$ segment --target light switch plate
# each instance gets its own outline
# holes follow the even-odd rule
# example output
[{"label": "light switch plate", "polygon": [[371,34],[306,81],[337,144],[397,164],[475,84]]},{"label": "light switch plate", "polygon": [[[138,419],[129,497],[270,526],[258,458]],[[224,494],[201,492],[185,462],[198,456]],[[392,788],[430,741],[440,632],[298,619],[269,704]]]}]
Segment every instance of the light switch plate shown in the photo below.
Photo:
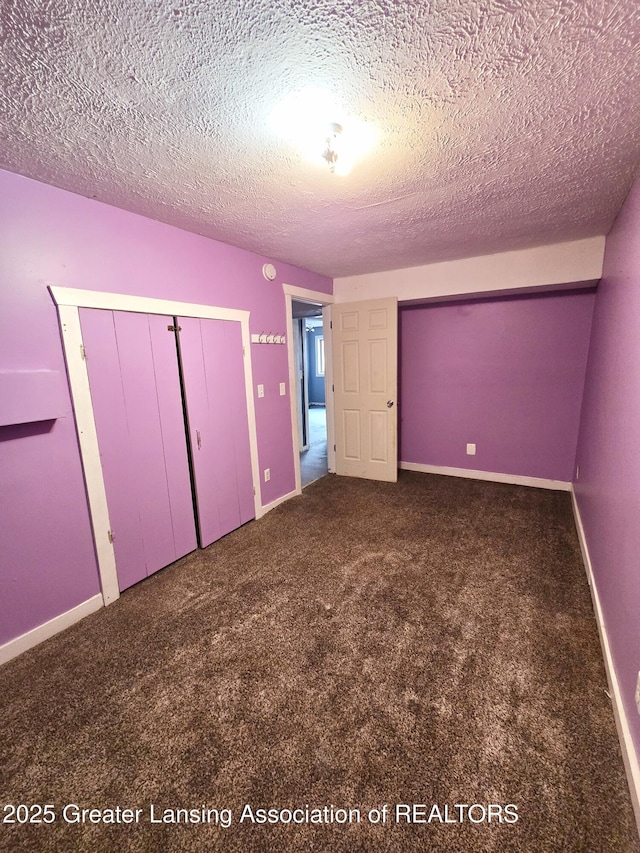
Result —
[{"label": "light switch plate", "polygon": [[280,386],[280,396],[285,396],[286,394],[286,386],[284,382],[281,382],[279,388]]},{"label": "light switch plate", "polygon": [[258,398],[263,398],[264,396],[264,385],[262,384],[258,384],[257,387],[257,392]]},{"label": "light switch plate", "polygon": [[466,451],[467,455],[475,455],[476,453],[476,444],[474,443],[467,443],[466,447]]}]

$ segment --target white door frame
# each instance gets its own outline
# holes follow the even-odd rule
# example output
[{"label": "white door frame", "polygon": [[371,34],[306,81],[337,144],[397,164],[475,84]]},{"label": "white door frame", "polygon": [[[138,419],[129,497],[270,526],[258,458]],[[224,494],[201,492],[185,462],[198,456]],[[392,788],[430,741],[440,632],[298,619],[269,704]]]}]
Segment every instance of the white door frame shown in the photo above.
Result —
[{"label": "white door frame", "polygon": [[82,460],[104,604],[112,603],[120,596],[113,544],[110,537],[111,528],[91,395],[79,312],[79,308],[94,308],[106,310],[236,321],[241,324],[244,359],[244,372],[249,431],[255,514],[256,520],[264,514],[261,497],[249,327],[249,311],[222,308],[205,305],[114,293],[50,286],[49,290],[57,307]]},{"label": "white door frame", "polygon": [[331,326],[330,307],[334,302],[334,297],[330,294],[310,290],[283,283],[286,307],[287,339],[292,433],[295,479],[295,494],[301,494],[300,449],[298,431],[297,408],[298,392],[294,353],[292,304],[293,300],[323,306],[323,331],[325,342],[325,382],[328,465],[329,471],[335,471],[333,397],[330,392],[333,382],[333,369],[331,351]]},{"label": "white door frame", "polygon": [[[292,317],[293,342],[296,377],[296,406],[298,417],[298,429],[299,451],[305,451],[309,444],[304,442],[304,437],[308,438],[308,400],[306,393],[307,377],[304,363],[306,350],[302,325],[302,319]],[[300,391],[302,387],[302,399],[300,399]]]}]

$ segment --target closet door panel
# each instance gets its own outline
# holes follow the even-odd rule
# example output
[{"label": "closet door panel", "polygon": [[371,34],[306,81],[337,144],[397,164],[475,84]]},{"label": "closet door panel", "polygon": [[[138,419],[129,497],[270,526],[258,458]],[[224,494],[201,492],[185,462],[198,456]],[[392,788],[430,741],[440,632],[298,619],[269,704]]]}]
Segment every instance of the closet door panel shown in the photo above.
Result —
[{"label": "closet door panel", "polygon": [[242,334],[239,322],[223,321],[225,332],[225,351],[236,354],[227,362],[228,381],[223,385],[226,396],[224,404],[231,415],[227,422],[229,446],[233,446],[234,453],[236,485],[238,498],[238,512],[239,524],[243,524],[255,517],[255,510],[250,448],[249,426],[246,399]]},{"label": "closet door panel", "polygon": [[180,343],[192,455],[201,544],[202,548],[254,517],[253,496],[241,332],[239,324],[232,321],[180,318]]},{"label": "closet door panel", "polygon": [[212,419],[210,412],[200,320],[192,318],[179,318],[178,323],[181,329],[179,336],[188,424],[188,431],[191,449],[200,543],[200,547],[205,547],[223,535],[218,496],[219,488],[216,474],[220,458],[219,448],[213,436],[217,420],[215,400],[210,401],[214,414]]},{"label": "closet door panel", "polygon": [[[134,461],[139,514],[143,539],[147,574],[151,574],[175,560],[175,556],[169,495],[164,459],[164,451],[157,396],[155,369],[152,351],[148,316],[116,311],[115,317],[121,372],[127,415],[129,437]],[[170,318],[164,318],[165,332],[169,338],[166,326],[171,324]]]},{"label": "closet door panel", "polygon": [[155,384],[160,428],[173,541],[172,561],[197,548],[197,543],[193,500],[187,448],[184,413],[180,383],[176,342],[174,333],[168,331],[168,325],[173,325],[172,318],[149,314],[148,319],[154,368]]},{"label": "closet door panel", "polygon": [[119,584],[121,591],[197,547],[175,338],[168,328],[173,323],[171,317],[87,309],[80,312],[83,336],[88,355],[87,363],[108,505],[113,534]]},{"label": "closet door panel", "polygon": [[114,537],[114,546],[119,588],[123,590],[146,577],[146,564],[139,512],[138,488],[134,452],[129,438],[129,431],[113,312],[90,309],[80,309],[81,327],[87,355],[87,367],[111,527]]},{"label": "closet door panel", "polygon": [[235,354],[226,348],[225,321],[200,321],[200,326],[207,405],[207,421],[202,432],[202,442],[206,442],[211,464],[211,477],[207,485],[207,499],[217,517],[219,536],[223,536],[240,525],[234,454],[231,433],[231,425],[234,419],[234,413],[229,407],[229,395],[225,388],[230,382],[228,371]]}]

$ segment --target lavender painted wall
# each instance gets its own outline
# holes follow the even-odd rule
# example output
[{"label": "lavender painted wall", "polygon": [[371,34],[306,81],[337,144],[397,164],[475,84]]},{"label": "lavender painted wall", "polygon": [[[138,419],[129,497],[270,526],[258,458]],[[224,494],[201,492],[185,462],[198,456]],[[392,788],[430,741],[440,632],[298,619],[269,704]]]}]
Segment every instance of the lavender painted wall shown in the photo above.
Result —
[{"label": "lavender painted wall", "polygon": [[[38,369],[65,370],[55,307],[46,288],[48,284],[171,299],[249,310],[251,332],[285,332],[285,304],[281,282],[330,293],[331,279],[278,262],[278,278],[269,284],[260,273],[265,258],[0,170],[0,370]],[[0,645],[73,607],[100,591],[71,405],[65,387],[64,418],[38,426],[0,427]],[[287,347],[262,345],[252,347],[254,382],[265,384],[265,399],[255,399],[260,469],[271,468],[271,482],[262,485],[264,505],[295,488],[289,399],[278,395],[279,382],[288,380]]]},{"label": "lavender painted wall", "polygon": [[574,485],[616,672],[636,751],[640,755],[640,721],[634,699],[635,685],[640,663],[640,257],[640,183],[639,179],[634,185],[607,239],[603,274],[596,301],[576,462],[581,472]]},{"label": "lavender painted wall", "polygon": [[[592,291],[459,302],[400,308],[400,461],[568,481],[572,478],[594,296]],[[466,443],[477,443],[477,455],[466,456]]]}]

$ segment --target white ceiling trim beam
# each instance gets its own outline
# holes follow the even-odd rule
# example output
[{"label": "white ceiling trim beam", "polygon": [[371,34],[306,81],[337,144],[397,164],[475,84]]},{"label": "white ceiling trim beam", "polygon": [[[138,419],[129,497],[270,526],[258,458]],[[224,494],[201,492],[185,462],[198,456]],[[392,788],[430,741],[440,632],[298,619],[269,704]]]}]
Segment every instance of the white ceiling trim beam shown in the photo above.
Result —
[{"label": "white ceiling trim beam", "polygon": [[505,295],[536,290],[596,285],[602,275],[605,243],[604,235],[590,238],[525,249],[437,263],[427,265],[334,279],[334,298],[336,303],[395,296],[402,302],[420,302],[432,299],[449,299],[467,296]]}]

